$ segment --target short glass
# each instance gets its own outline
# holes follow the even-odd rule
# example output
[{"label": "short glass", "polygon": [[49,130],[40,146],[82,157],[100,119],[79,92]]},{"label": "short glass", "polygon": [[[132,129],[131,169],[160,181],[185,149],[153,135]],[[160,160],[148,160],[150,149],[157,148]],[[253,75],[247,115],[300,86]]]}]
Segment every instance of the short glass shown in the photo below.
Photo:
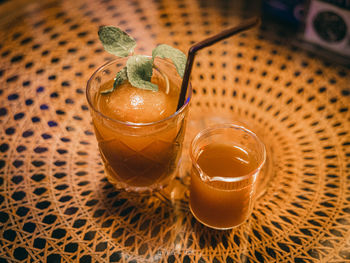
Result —
[{"label": "short glass", "polygon": [[[255,134],[241,125],[229,124],[219,124],[214,127],[208,128],[200,132],[193,140],[190,146],[190,154],[192,161],[190,192],[190,208],[193,215],[198,221],[207,226],[216,229],[230,229],[243,223],[250,215],[256,195],[257,180],[266,159],[266,155],[265,146]],[[235,147],[241,149],[254,160],[254,164],[246,175],[245,173],[240,174],[239,170],[234,171],[230,170],[225,172],[225,176],[221,176],[220,171],[216,170],[209,175],[203,172],[202,168],[210,166],[210,162],[202,163],[203,167],[198,164],[198,157],[205,152],[205,148],[211,145],[218,145],[226,147]],[[218,156],[228,156],[217,150],[216,155],[212,160],[216,160],[216,165],[221,163]],[[230,174],[235,175],[230,178]]]},{"label": "short glass", "polygon": [[[117,72],[125,66],[127,58],[120,58],[109,62],[102,66],[92,75],[87,84],[86,93],[96,137],[101,155],[104,165],[107,178],[116,188],[138,192],[151,191],[165,187],[177,170],[179,159],[181,154],[187,119],[189,104],[192,93],[191,84],[189,86],[185,103],[182,107],[173,114],[165,118],[158,121],[146,123],[137,123],[122,121],[108,117],[97,108],[97,101],[99,94],[101,85],[111,81]],[[176,69],[172,63],[164,59],[156,59],[154,63],[157,69],[154,73],[162,76],[167,75],[170,82],[181,88],[181,79],[176,72]]]}]

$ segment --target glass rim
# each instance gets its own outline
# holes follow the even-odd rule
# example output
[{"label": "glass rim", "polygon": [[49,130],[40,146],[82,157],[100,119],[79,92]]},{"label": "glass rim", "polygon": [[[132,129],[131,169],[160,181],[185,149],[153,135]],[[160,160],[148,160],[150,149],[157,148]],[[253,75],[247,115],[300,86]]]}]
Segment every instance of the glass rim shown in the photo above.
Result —
[{"label": "glass rim", "polygon": [[[206,128],[201,131],[195,136],[190,145],[190,156],[192,163],[196,168],[199,172],[199,175],[202,181],[207,182],[218,182],[231,183],[240,182],[248,179],[252,177],[256,172],[261,170],[266,161],[267,156],[266,152],[266,148],[264,144],[261,140],[255,133],[243,126],[239,124],[227,123],[217,124],[213,126]],[[218,176],[212,177],[208,176],[200,167],[197,162],[193,153],[194,148],[196,143],[205,135],[217,130],[222,130],[224,129],[234,129],[243,131],[247,133],[255,139],[262,148],[262,156],[261,160],[256,168],[250,172],[241,176],[237,177],[222,177]]]},{"label": "glass rim", "polygon": [[[119,60],[127,58],[125,57],[121,57],[123,58],[118,58],[108,61],[96,69],[87,82],[86,89],[86,97],[89,105],[91,109],[102,117],[110,121],[120,124],[129,126],[140,127],[145,127],[159,124],[166,121],[174,118],[184,111],[187,107],[188,106],[192,96],[192,88],[191,83],[189,83],[188,90],[188,95],[182,107],[169,116],[163,119],[156,121],[152,122],[134,123],[136,122],[123,121],[112,118],[105,115],[96,108],[92,102],[90,97],[89,92],[91,88],[91,83],[98,73],[100,72],[106,67],[112,64],[117,62]],[[172,63],[164,59],[160,58],[157,59],[159,59],[166,62],[167,63],[172,64]],[[180,84],[180,88],[181,90],[181,86]]]}]

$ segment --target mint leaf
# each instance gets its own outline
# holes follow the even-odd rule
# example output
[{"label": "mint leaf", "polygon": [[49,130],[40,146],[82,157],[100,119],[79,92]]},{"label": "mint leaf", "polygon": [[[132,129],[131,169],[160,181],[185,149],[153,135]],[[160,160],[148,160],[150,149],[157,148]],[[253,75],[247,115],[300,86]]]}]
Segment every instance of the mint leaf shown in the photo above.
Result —
[{"label": "mint leaf", "polygon": [[128,79],[127,74],[127,68],[125,67],[117,73],[115,78],[114,80],[113,87],[109,89],[101,91],[100,93],[103,94],[107,94],[115,90],[117,86],[121,84]]},{"label": "mint leaf", "polygon": [[165,44],[161,44],[156,47],[152,52],[152,59],[154,62],[155,57],[158,57],[171,59],[175,66],[179,75],[183,78],[185,68],[187,59],[186,55],[181,51],[177,49]]},{"label": "mint leaf", "polygon": [[126,33],[124,32],[120,29],[113,26],[103,26],[99,28],[98,34],[100,39],[102,43],[105,50],[110,53],[117,56],[122,57],[126,57],[132,52],[136,45],[136,41],[130,36]]},{"label": "mint leaf", "polygon": [[158,91],[158,86],[150,82],[151,80],[153,68],[152,65],[152,60],[145,56],[141,55],[136,55],[129,57],[129,58],[126,64],[127,69],[127,73],[128,79],[132,86],[142,89],[156,91]]}]

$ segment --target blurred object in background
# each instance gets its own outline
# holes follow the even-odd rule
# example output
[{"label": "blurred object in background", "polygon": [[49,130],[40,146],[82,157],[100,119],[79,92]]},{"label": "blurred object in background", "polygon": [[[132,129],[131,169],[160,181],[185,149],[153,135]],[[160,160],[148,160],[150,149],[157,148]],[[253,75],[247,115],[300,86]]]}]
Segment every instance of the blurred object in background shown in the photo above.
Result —
[{"label": "blurred object in background", "polygon": [[263,13],[286,23],[292,26],[299,26],[303,19],[304,18],[305,0],[264,0],[263,3]]},{"label": "blurred object in background", "polygon": [[289,43],[310,51],[316,55],[336,63],[350,66],[350,0],[263,0],[262,5],[263,16],[266,23],[272,23],[283,28],[283,30],[288,39]]},{"label": "blurred object in background", "polygon": [[303,38],[306,41],[315,44],[324,49],[330,50],[335,52],[350,59],[350,0],[334,0],[322,1],[314,0],[310,2],[305,21],[305,28]]}]

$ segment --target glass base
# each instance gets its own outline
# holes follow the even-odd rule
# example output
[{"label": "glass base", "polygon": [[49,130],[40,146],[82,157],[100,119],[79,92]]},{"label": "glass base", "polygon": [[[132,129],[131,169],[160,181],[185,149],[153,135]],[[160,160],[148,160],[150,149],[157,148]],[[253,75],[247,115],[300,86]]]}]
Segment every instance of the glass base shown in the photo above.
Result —
[{"label": "glass base", "polygon": [[122,191],[129,192],[139,193],[150,194],[150,193],[160,191],[168,186],[168,185],[173,179],[176,175],[178,173],[177,168],[169,175],[168,175],[163,179],[151,185],[141,186],[130,185],[120,180],[118,180],[118,176],[107,166],[109,165],[104,164],[104,169],[106,176],[107,180],[117,189]]},{"label": "glass base", "polygon": [[195,212],[192,209],[191,205],[189,205],[189,208],[192,214],[196,220],[205,226],[210,228],[212,229],[225,231],[226,230],[230,230],[238,227],[245,223],[247,221],[248,217],[244,218],[246,219],[240,222],[242,223],[239,223],[239,224],[228,227],[216,227],[208,224],[204,222],[196,216]]}]

